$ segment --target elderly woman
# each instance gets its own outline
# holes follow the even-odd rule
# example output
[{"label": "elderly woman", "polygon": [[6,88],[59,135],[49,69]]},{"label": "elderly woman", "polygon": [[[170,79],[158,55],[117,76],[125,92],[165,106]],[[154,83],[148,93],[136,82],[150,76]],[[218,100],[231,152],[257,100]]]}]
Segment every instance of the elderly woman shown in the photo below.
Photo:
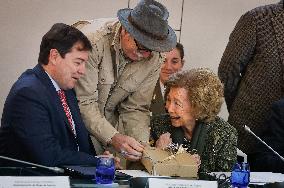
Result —
[{"label": "elderly woman", "polygon": [[219,113],[223,100],[223,86],[220,80],[213,72],[208,69],[199,68],[176,73],[170,78],[166,84],[166,108],[169,114],[155,117],[151,122],[151,135],[154,140],[156,147],[164,149],[172,143],[181,144],[189,151],[195,151],[198,157],[196,157],[197,163],[201,162],[199,172],[226,171],[230,171],[237,158],[237,132],[231,125],[216,115]]}]

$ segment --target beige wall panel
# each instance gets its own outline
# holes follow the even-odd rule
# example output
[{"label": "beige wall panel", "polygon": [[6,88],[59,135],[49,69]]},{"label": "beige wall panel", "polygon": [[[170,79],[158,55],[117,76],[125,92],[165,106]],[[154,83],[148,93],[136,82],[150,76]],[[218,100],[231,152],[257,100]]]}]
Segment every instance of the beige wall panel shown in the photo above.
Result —
[{"label": "beige wall panel", "polygon": [[[181,41],[184,45],[185,51],[185,57],[186,63],[184,69],[187,69],[197,67],[208,67],[217,73],[218,66],[226,46],[228,42],[229,36],[238,20],[245,12],[259,6],[276,2],[279,2],[276,0],[219,0],[214,1],[204,0],[185,0],[184,6],[183,23],[181,35]],[[227,120],[228,115],[225,103],[220,113],[220,116]]]}]

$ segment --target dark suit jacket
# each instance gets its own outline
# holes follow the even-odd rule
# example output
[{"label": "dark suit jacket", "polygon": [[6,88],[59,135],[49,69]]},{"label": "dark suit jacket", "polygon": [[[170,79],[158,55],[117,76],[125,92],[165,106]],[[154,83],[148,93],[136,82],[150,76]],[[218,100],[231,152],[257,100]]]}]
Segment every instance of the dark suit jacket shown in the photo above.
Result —
[{"label": "dark suit jacket", "polygon": [[150,111],[152,114],[152,116],[154,116],[166,113],[165,107],[165,103],[161,92],[160,81],[160,79],[159,78],[156,84],[152,98],[150,109]]},{"label": "dark suit jacket", "polygon": [[[75,124],[77,135],[76,140],[71,130],[69,124],[58,95],[51,81],[41,65],[37,65],[34,69],[25,71],[12,87],[5,103],[1,121],[2,125],[0,129],[0,155],[7,156],[49,166],[85,164],[92,165],[96,165],[95,153],[91,144],[88,133],[81,118],[80,113],[75,94],[73,90],[65,91],[68,104]],[[80,147],[79,152],[77,145]],[[8,164],[7,160],[4,164]]]},{"label": "dark suit jacket", "polygon": [[262,134],[264,131],[263,123],[271,105],[275,101],[279,100],[283,97],[284,93],[283,69],[284,65],[284,26],[283,22],[284,18],[283,0],[279,3],[262,6],[249,11],[240,18],[229,38],[229,42],[226,48],[220,63],[218,73],[221,80],[224,84],[224,94],[229,113],[228,122],[237,129],[239,137],[238,142],[238,148],[248,154],[252,153],[255,149],[256,139],[246,133],[243,128],[244,124],[248,126],[258,135]]},{"label": "dark suit jacket", "polygon": [[[284,99],[282,99],[272,104],[271,111],[265,123],[266,130],[262,136],[261,136],[266,143],[270,146],[282,156],[284,155]],[[276,155],[271,151],[265,147],[261,142],[257,146],[258,153],[257,151],[253,156],[254,160],[251,160],[250,165],[252,170],[257,171],[268,171],[284,173],[284,161],[283,161]]]}]

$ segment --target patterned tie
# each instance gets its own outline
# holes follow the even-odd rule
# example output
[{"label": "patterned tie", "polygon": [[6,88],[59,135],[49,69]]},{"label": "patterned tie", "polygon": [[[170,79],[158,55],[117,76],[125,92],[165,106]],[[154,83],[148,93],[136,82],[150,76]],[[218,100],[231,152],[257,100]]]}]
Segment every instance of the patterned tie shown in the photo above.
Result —
[{"label": "patterned tie", "polygon": [[70,127],[75,137],[76,137],[76,133],[75,131],[73,122],[71,112],[67,103],[66,96],[64,91],[60,89],[58,92],[58,94],[60,98],[62,105],[64,109],[64,111],[68,120]]}]

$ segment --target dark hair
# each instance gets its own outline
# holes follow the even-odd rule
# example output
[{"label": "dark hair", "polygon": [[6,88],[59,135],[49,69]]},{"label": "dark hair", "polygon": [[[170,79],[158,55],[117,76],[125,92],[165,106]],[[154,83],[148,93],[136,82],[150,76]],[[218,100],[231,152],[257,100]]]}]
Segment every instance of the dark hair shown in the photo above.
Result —
[{"label": "dark hair", "polygon": [[75,43],[80,42],[82,43],[82,51],[90,51],[92,50],[92,46],[90,42],[86,36],[80,31],[74,27],[67,25],[63,23],[55,23],[51,28],[42,38],[38,60],[38,63],[41,64],[47,65],[48,63],[48,57],[51,49],[57,49],[62,58],[64,58],[66,53],[70,52],[71,49]]},{"label": "dark hair", "polygon": [[176,47],[180,54],[181,58],[182,61],[184,57],[184,48],[182,44],[178,42],[177,41]]}]

